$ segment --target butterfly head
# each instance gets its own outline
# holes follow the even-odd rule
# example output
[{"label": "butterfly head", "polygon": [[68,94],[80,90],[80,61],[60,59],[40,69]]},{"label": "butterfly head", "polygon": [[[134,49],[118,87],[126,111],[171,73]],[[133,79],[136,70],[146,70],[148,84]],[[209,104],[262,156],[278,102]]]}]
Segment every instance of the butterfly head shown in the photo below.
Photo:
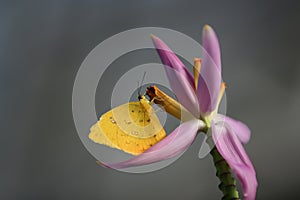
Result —
[{"label": "butterfly head", "polygon": [[138,94],[138,99],[139,101],[144,98],[145,98],[144,95],[140,94]]}]

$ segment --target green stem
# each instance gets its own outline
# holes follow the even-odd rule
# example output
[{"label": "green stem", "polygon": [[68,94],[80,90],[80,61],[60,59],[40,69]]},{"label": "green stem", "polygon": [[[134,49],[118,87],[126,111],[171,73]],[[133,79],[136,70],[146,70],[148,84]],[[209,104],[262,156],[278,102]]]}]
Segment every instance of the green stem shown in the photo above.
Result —
[{"label": "green stem", "polygon": [[222,192],[224,196],[223,196],[222,200],[240,200],[236,185],[236,181],[232,173],[232,171],[230,167],[226,161],[219,152],[215,146],[211,136],[209,134],[208,136],[207,143],[210,145],[211,149],[210,154],[212,155],[214,164],[216,169],[216,175],[219,179],[221,183],[219,184],[219,188]]}]

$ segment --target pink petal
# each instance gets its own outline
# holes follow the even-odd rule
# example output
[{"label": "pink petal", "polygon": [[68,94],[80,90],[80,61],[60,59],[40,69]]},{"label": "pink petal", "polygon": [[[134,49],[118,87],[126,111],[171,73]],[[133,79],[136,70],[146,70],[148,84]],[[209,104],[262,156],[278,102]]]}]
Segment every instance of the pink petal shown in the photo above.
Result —
[{"label": "pink petal", "polygon": [[184,65],[171,49],[161,40],[157,36],[152,36],[152,39],[155,46],[163,64],[164,64],[165,70],[171,87],[179,102],[189,111],[197,118],[199,118],[200,114],[198,100],[195,91],[194,81],[192,76],[189,72]]},{"label": "pink petal", "polygon": [[250,141],[251,132],[247,125],[246,125],[242,122],[236,120],[227,116],[221,115],[222,114],[218,114],[214,116],[216,122],[217,121],[224,121],[227,128],[230,129],[231,132],[235,133],[242,143],[248,143],[249,139]]},{"label": "pink petal", "polygon": [[205,25],[203,29],[202,42],[202,44],[204,48],[208,53],[208,54],[214,62],[219,70],[221,71],[221,56],[219,42],[216,34],[213,29],[209,25]]},{"label": "pink petal", "polygon": [[163,64],[177,71],[183,76],[186,78],[190,85],[194,88],[194,81],[193,77],[190,72],[189,72],[185,66],[172,50],[160,39],[157,37],[153,35],[151,35],[153,42],[160,57]]},{"label": "pink petal", "polygon": [[221,84],[221,66],[220,53],[220,49],[217,36],[213,30],[210,26],[206,25],[203,30],[203,45],[204,49],[202,59],[202,65],[198,82],[197,93],[198,98],[202,115],[210,114],[216,107]]},{"label": "pink petal", "polygon": [[231,129],[226,126],[226,120],[225,122],[225,127],[222,121],[214,120],[212,124],[212,135],[217,148],[220,153],[227,162],[240,181],[242,185],[245,200],[254,200],[256,195],[256,191],[258,183],[257,184],[256,174],[255,170],[247,154],[246,153],[244,148],[239,139],[235,133],[231,131]]},{"label": "pink petal", "polygon": [[107,167],[117,169],[125,168],[144,165],[153,163],[168,159],[176,156],[185,151],[193,142],[199,128],[201,121],[196,119],[183,123],[164,139],[143,153],[135,157],[128,160],[116,163],[109,164],[105,163],[100,163]]}]

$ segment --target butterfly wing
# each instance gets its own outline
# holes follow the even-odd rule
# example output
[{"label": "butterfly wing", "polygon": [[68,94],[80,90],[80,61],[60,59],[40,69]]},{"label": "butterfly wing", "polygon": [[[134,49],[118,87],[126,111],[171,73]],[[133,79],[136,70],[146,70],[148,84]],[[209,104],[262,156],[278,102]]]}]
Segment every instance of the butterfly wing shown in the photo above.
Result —
[{"label": "butterfly wing", "polygon": [[141,101],[137,102],[130,102],[117,107],[113,109],[102,115],[100,119],[96,124],[91,127],[91,131],[89,135],[90,139],[95,142],[101,144],[114,148],[122,150],[125,152],[135,155],[137,155],[143,152],[164,138],[166,134],[160,122],[152,108],[149,103],[142,99]]}]

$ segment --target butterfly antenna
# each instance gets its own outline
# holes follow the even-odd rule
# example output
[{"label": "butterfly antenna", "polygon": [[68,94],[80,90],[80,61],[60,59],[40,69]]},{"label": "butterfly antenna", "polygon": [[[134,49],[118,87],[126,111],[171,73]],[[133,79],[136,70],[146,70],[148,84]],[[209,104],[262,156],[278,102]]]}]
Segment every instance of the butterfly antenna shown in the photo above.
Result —
[{"label": "butterfly antenna", "polygon": [[141,94],[141,87],[144,81],[146,73],[146,72],[145,70],[142,78],[141,83],[140,85],[138,80],[138,97],[140,101],[142,95]]},{"label": "butterfly antenna", "polygon": [[138,95],[140,95],[140,91],[141,89],[140,88],[139,81],[137,81],[137,85]]},{"label": "butterfly antenna", "polygon": [[137,88],[138,96],[138,100],[141,100],[142,96],[141,94],[141,90],[140,85],[138,80],[137,82]]},{"label": "butterfly antenna", "polygon": [[142,78],[141,85],[143,84],[145,78],[146,72],[145,70]]},{"label": "butterfly antenna", "polygon": [[[142,78],[141,85],[142,86],[143,85],[145,78],[146,72],[145,70]],[[144,96],[146,92],[147,91],[145,91]]]}]

